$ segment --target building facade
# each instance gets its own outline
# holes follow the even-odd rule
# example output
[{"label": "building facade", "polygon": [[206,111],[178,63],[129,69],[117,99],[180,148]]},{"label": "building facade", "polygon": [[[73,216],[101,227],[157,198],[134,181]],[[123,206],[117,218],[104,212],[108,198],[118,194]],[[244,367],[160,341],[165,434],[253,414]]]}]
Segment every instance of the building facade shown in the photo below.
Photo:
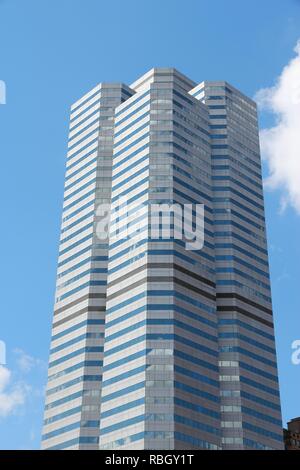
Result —
[{"label": "building facade", "polygon": [[284,437],[285,449],[288,450],[299,450],[300,452],[300,417],[293,419],[287,423],[287,429],[283,429]]},{"label": "building facade", "polygon": [[[122,84],[101,84],[72,106],[58,271],[42,444],[44,449],[283,449],[281,416],[273,326],[257,118],[255,103],[226,82],[203,82],[198,85],[174,69],[153,69],[128,87]],[[153,219],[154,208],[158,215]]]}]

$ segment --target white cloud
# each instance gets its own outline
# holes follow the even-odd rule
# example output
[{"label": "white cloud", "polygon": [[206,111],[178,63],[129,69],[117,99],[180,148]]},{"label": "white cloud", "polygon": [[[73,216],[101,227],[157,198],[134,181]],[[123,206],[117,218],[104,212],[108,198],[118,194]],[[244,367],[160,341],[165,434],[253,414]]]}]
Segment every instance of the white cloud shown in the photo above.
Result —
[{"label": "white cloud", "polygon": [[266,186],[271,189],[278,189],[282,191],[281,200],[281,210],[284,211],[287,206],[292,206],[300,215],[300,39],[294,50],[296,55],[283,69],[276,82],[275,86],[259,90],[255,96],[255,99],[260,107],[270,111],[274,114],[276,121],[274,127],[261,130],[261,142],[262,156],[267,161],[269,169],[269,174],[265,182]]},{"label": "white cloud", "polygon": [[15,349],[14,352],[16,359],[16,368],[12,371],[4,365],[0,365],[0,419],[9,416],[18,412],[18,414],[24,412],[24,405],[29,403],[33,399],[43,396],[43,391],[30,385],[23,380],[24,375],[34,371],[35,368],[45,368],[46,366],[45,362],[37,358],[32,357],[21,349]]},{"label": "white cloud", "polygon": [[5,389],[8,384],[10,380],[10,376],[11,374],[9,370],[5,367],[4,366],[0,366],[0,393]]},{"label": "white cloud", "polygon": [[45,362],[37,358],[35,358],[31,356],[22,350],[22,349],[17,348],[12,351],[16,354],[17,358],[16,357],[17,364],[21,372],[26,373],[30,372],[33,368],[38,367],[46,367]]},{"label": "white cloud", "polygon": [[20,383],[15,384],[11,384],[11,371],[4,366],[0,365],[0,418],[5,417],[9,415],[15,411],[15,409],[24,404],[26,399],[27,394],[29,390],[28,386],[24,384]]}]

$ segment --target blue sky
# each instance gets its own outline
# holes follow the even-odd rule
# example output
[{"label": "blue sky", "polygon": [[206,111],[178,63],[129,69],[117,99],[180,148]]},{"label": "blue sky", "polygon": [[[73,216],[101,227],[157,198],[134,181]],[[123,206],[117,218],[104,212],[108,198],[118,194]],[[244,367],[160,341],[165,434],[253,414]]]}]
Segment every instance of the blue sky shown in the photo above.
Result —
[{"label": "blue sky", "polygon": [[[177,0],[152,1],[130,0],[0,0],[0,79],[5,82],[7,90],[7,105],[0,105],[1,205],[1,299],[0,340],[5,341],[7,349],[7,367],[11,376],[0,379],[0,399],[7,400],[7,408],[0,413],[0,449],[23,449],[39,447],[45,381],[54,293],[68,125],[69,105],[100,81],[122,81],[129,84],[153,66],[174,66],[196,81],[225,79],[252,97],[260,88],[271,87],[284,68],[295,55],[294,48],[300,36],[300,1],[293,0],[272,0],[244,2],[237,0]],[[300,415],[299,392],[300,366],[291,363],[291,342],[300,338],[299,255],[300,210],[289,202],[283,212],[279,209],[288,187],[275,182],[272,189],[267,190],[265,196],[280,379],[284,421]],[[261,127],[277,126],[279,117],[272,110],[260,113]],[[269,168],[265,161],[263,173],[268,174]]]}]

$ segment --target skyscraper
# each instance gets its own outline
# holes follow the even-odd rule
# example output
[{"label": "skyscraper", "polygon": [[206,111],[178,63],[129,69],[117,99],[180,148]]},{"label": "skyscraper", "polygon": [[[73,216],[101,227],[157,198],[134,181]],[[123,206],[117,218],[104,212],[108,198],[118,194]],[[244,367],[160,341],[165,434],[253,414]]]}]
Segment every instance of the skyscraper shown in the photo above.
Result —
[{"label": "skyscraper", "polygon": [[[101,84],[72,106],[61,238],[43,436],[43,449],[283,449],[281,417],[274,338],[256,108],[255,103],[226,82],[204,82],[198,85],[174,69],[153,69],[128,87],[122,84]],[[197,229],[198,205],[204,208],[203,244],[193,246],[190,232]],[[181,229],[183,219],[193,220],[189,233]],[[110,223],[105,227],[103,217],[108,214],[110,208]],[[152,208],[158,209],[158,218],[152,219]]]}]

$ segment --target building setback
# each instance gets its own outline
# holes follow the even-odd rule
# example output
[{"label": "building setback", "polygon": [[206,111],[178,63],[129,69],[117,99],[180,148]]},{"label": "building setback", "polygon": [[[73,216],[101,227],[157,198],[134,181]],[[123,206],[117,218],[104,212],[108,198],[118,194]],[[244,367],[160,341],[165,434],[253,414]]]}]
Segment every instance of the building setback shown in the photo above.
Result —
[{"label": "building setback", "polygon": [[[203,82],[198,85],[173,68],[158,68],[150,71],[128,87],[122,84],[100,84],[72,106],[64,201],[42,446],[48,449],[283,449],[282,429],[270,287],[256,104],[226,82]],[[186,235],[183,239],[152,232],[151,208],[156,204],[174,208],[193,207],[194,229],[196,204],[204,204],[204,246],[200,249],[191,248]],[[104,204],[111,204],[109,235],[106,239],[100,235]],[[180,226],[180,213],[175,213],[171,228]],[[165,219],[161,219],[157,229],[166,228]]]}]

